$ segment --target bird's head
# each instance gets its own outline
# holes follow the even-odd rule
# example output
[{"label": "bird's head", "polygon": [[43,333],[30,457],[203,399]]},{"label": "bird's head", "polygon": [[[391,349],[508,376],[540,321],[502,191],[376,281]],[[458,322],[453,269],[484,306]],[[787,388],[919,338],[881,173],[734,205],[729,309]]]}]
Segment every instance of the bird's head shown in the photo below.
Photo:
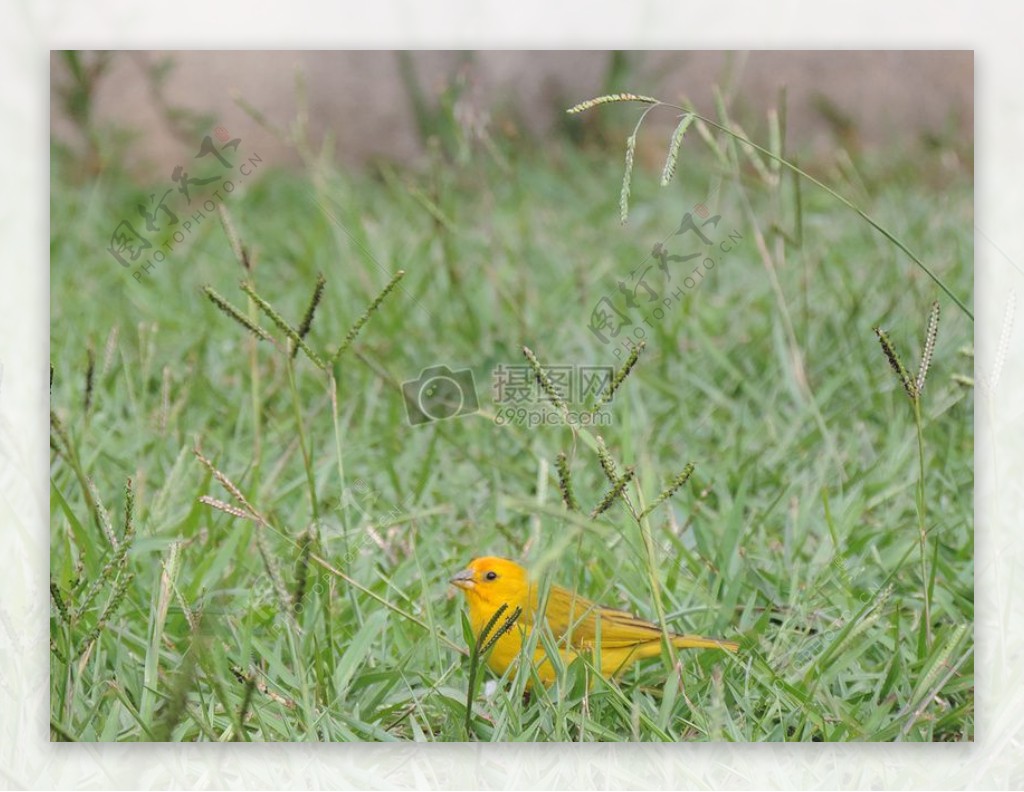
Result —
[{"label": "bird's head", "polygon": [[495,607],[506,602],[510,607],[522,605],[529,592],[529,583],[526,570],[518,564],[510,560],[496,557],[483,557],[474,560],[463,570],[458,573],[449,581],[463,591],[470,603],[488,604]]}]

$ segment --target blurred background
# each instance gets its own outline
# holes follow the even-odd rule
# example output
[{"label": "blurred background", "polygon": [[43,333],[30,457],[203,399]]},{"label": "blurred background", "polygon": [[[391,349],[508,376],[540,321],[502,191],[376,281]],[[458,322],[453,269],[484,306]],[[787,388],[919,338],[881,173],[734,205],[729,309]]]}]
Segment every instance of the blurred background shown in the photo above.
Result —
[{"label": "blurred background", "polygon": [[[346,51],[108,51],[51,53],[51,124],[53,140],[93,174],[114,165],[145,181],[165,175],[213,126],[245,130],[245,150],[256,151],[275,165],[298,164],[303,153],[288,141],[300,132],[304,144],[346,166],[362,166],[377,158],[413,165],[422,159],[438,121],[448,110],[465,130],[495,137],[521,137],[540,142],[562,131],[596,121],[567,118],[564,109],[583,99],[614,91],[642,91],[669,102],[689,99],[699,110],[713,114],[717,85],[733,117],[751,126],[745,131],[758,136],[768,107],[782,106],[779,92],[785,90],[790,150],[826,157],[839,145],[852,153],[882,147],[899,152],[915,146],[953,144],[958,156],[969,157],[973,144],[973,53],[969,51],[778,51],[774,52],[658,51],[634,52],[590,51]],[[675,120],[666,115],[650,121],[670,127]]]}]

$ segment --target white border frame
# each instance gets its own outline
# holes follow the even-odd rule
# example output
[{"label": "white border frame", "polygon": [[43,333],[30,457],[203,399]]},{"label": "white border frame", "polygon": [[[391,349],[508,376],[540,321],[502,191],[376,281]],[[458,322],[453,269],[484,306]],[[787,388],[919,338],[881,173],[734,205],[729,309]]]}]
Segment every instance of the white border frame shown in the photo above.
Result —
[{"label": "white border frame", "polygon": [[993,377],[1009,294],[1024,286],[1024,192],[1021,188],[1024,117],[1022,18],[1010,5],[992,4],[988,15],[962,6],[864,0],[851,7],[802,2],[647,2],[605,13],[592,2],[463,2],[283,3],[273,8],[231,0],[142,5],[108,0],[90,4],[5,4],[0,12],[0,55],[3,170],[0,215],[5,250],[0,263],[0,453],[0,530],[7,546],[0,582],[0,787],[153,788],[381,787],[422,788],[943,788],[1024,786],[1024,656],[1019,615],[1024,576],[1022,501],[1024,442],[1022,320],[1009,325],[1005,362],[992,388],[978,390],[976,416],[976,614],[977,743],[970,745],[409,745],[264,745],[260,747],[193,745],[68,745],[48,742],[48,397],[48,50],[67,48],[471,48],[974,49],[976,82],[976,379]]}]

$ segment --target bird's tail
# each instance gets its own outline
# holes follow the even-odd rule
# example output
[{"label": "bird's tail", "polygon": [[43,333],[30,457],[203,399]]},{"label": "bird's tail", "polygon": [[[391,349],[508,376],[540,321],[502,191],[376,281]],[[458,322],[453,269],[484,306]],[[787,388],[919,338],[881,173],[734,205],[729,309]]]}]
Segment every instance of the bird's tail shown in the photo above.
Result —
[{"label": "bird's tail", "polygon": [[713,649],[715,648],[724,649],[731,652],[738,652],[739,646],[736,642],[702,637],[697,635],[677,634],[672,637],[671,641],[673,646],[680,649],[693,648]]}]

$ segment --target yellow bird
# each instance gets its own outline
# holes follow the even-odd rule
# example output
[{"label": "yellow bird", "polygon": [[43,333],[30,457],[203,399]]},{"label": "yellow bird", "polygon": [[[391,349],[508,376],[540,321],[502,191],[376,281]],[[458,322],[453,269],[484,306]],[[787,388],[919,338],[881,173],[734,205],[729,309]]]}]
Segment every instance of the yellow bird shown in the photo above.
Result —
[{"label": "yellow bird", "polygon": [[[568,665],[580,652],[594,652],[595,643],[600,642],[600,671],[604,677],[614,677],[639,660],[661,654],[663,630],[656,624],[639,618],[625,611],[602,606],[553,584],[549,590],[544,617],[556,641],[562,661]],[[477,638],[503,603],[508,607],[487,636],[493,636],[516,608],[522,608],[517,624],[498,639],[488,657],[488,665],[496,674],[502,674],[519,659],[522,644],[531,634],[538,608],[538,588],[530,581],[526,569],[512,561],[494,556],[474,559],[466,569],[455,575],[450,582],[464,592],[468,603],[471,628]],[[737,652],[738,643],[684,634],[668,633],[670,645],[679,648],[716,648]],[[556,674],[539,640],[533,658],[540,679],[547,685],[554,681]]]}]

